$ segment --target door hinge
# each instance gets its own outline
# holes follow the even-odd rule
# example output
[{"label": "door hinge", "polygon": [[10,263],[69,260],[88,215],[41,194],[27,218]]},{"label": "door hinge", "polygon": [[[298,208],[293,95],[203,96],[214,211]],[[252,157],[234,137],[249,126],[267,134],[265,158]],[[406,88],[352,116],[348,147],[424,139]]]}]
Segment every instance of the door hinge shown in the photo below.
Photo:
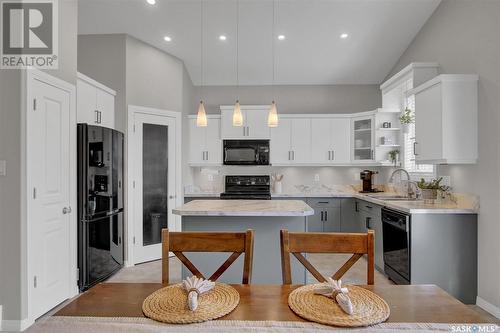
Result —
[{"label": "door hinge", "polygon": [[135,236],[133,236],[133,243],[135,246],[136,243]]},{"label": "door hinge", "polygon": [[37,107],[37,101],[35,97],[33,100],[33,111],[36,111]]},{"label": "door hinge", "polygon": [[36,199],[37,193],[37,192],[36,188],[33,188],[33,199]]},{"label": "door hinge", "polygon": [[34,288],[37,288],[37,276],[34,276]]}]

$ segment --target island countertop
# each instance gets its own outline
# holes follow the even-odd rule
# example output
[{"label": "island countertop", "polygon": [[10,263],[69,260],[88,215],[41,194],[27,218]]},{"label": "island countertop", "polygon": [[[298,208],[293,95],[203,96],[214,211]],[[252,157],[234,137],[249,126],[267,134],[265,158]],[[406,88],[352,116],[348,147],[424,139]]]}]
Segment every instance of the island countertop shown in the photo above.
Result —
[{"label": "island countertop", "polygon": [[173,209],[173,214],[183,216],[274,216],[278,217],[297,216],[309,216],[314,214],[314,210],[302,200],[195,200]]}]

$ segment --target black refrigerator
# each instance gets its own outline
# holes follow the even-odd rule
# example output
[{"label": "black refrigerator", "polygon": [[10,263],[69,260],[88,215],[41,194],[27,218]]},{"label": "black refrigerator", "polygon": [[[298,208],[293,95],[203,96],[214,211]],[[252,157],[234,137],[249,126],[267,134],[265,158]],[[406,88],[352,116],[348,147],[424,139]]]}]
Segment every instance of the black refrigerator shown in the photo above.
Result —
[{"label": "black refrigerator", "polygon": [[77,169],[78,179],[78,248],[79,290],[83,291],[112,275],[123,266],[123,201],[124,195],[123,184],[124,154],[123,147],[124,138],[122,133],[112,129],[84,124],[77,124],[78,144],[78,165]]}]

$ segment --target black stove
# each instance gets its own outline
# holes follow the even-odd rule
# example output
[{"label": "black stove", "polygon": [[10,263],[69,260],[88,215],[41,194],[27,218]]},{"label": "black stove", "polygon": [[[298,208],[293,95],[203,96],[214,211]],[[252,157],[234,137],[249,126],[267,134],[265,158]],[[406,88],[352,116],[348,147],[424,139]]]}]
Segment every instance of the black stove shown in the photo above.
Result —
[{"label": "black stove", "polygon": [[257,200],[271,200],[270,187],[270,176],[266,175],[260,175],[258,176],[225,176],[225,192],[220,195],[220,199],[234,199]]}]

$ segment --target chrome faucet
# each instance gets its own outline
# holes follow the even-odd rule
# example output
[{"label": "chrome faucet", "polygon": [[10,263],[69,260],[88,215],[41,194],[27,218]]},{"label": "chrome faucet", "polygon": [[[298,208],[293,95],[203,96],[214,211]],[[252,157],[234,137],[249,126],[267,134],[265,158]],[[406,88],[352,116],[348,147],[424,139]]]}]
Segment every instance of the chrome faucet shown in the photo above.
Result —
[{"label": "chrome faucet", "polygon": [[[406,175],[407,179],[407,196],[410,198],[417,198],[419,192],[417,184],[415,181],[411,181],[409,173],[404,169],[402,168],[397,168],[397,169],[393,171],[388,181],[390,184],[394,180],[394,176],[398,173],[403,173]],[[415,191],[412,190],[412,184],[415,188]]]}]

